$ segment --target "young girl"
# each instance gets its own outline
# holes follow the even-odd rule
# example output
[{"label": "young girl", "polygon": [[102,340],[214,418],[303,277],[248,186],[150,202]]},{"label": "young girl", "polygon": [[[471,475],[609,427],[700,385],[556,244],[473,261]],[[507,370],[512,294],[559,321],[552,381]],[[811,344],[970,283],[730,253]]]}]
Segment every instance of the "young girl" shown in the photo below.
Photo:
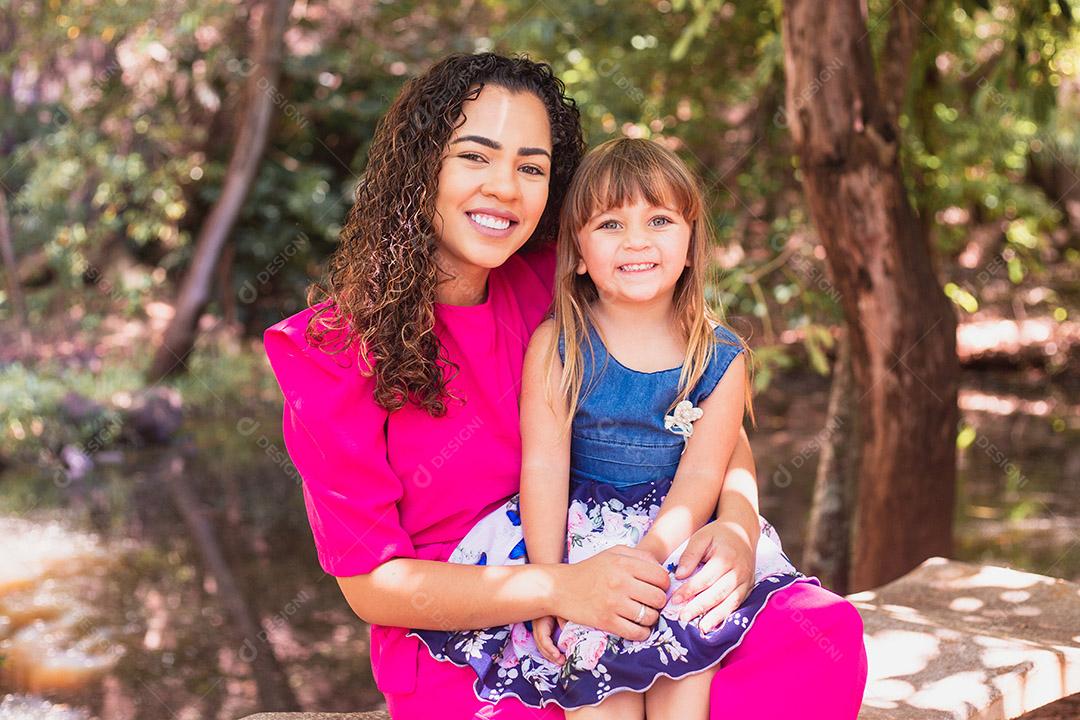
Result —
[{"label": "young girl", "polygon": [[586,156],[568,191],[561,218],[554,313],[537,328],[526,351],[521,400],[522,464],[521,493],[479,522],[459,544],[450,562],[494,565],[577,562],[618,544],[638,547],[667,569],[671,586],[622,610],[627,629],[639,624],[653,629],[647,640],[636,642],[551,616],[485,630],[453,631],[413,630],[436,658],[475,669],[477,697],[494,700],[511,695],[536,708],[554,702],[576,718],[708,718],[709,685],[721,659],[738,645],[771,594],[797,581],[812,582],[791,565],[772,526],[761,520],[754,585],[740,607],[719,626],[704,632],[671,598],[686,580],[674,576],[687,539],[713,516],[722,487],[722,474],[738,436],[745,406],[751,410],[744,345],[709,309],[704,298],[710,236],[702,195],[689,169],[672,153],[650,140],[618,139],[601,145]]}]

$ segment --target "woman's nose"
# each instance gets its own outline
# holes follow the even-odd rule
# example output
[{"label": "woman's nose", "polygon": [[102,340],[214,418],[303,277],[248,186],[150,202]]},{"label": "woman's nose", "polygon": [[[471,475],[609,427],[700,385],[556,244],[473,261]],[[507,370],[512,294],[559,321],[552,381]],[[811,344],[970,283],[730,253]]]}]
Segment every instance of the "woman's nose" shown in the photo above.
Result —
[{"label": "woman's nose", "polygon": [[519,191],[517,180],[512,166],[504,167],[493,164],[489,174],[481,188],[481,192],[504,201],[508,201],[516,198]]}]

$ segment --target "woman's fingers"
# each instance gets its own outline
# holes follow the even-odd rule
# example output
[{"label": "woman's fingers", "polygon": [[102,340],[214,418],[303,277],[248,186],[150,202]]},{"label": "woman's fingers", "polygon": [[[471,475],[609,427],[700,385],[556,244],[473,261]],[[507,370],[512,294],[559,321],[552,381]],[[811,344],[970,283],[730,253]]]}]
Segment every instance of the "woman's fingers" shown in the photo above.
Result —
[{"label": "woman's fingers", "polygon": [[[659,610],[663,608],[667,602],[667,597],[666,592],[649,583],[643,582],[639,582],[637,587],[632,590],[630,597],[635,602],[642,603],[647,606],[648,610]],[[635,605],[634,611],[636,614],[637,608]]]},{"label": "woman's fingers", "polygon": [[732,592],[738,584],[738,580],[735,571],[731,569],[695,596],[683,609],[680,614],[680,619],[685,621],[710,612],[724,601]]},{"label": "woman's fingers", "polygon": [[667,570],[648,554],[643,551],[636,551],[641,553],[641,557],[636,557],[631,560],[633,564],[631,569],[634,577],[651,585],[665,592],[670,584],[670,579]]},{"label": "woman's fingers", "polygon": [[[614,634],[625,639],[640,642],[645,640],[651,635],[651,629],[635,623],[630,619],[620,617],[616,623]],[[636,615],[636,609],[633,614]]]},{"label": "woman's fingers", "polygon": [[723,601],[710,611],[706,612],[699,624],[701,632],[709,632],[717,627],[740,606],[750,590],[750,583],[744,583],[737,586]]},{"label": "woman's fingers", "polygon": [[[658,621],[660,615],[659,610],[648,604],[637,600],[631,600],[627,606],[628,610],[622,616],[634,623],[643,627],[650,628],[654,626]],[[644,607],[644,611],[642,613],[642,607]]]}]

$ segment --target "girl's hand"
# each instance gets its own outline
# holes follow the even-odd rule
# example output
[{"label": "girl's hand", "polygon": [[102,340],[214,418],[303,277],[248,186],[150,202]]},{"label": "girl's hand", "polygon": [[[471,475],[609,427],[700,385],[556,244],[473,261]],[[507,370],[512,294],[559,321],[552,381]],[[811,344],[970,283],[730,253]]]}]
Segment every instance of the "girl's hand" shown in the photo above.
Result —
[{"label": "girl's hand", "polygon": [[620,545],[603,551],[581,562],[556,566],[559,573],[553,596],[554,614],[580,624],[596,628],[629,640],[643,641],[649,637],[652,627],[659,620],[659,611],[665,604],[669,580],[667,571],[643,550]]},{"label": "girl's hand", "polygon": [[755,568],[755,547],[746,538],[745,531],[736,523],[717,520],[707,524],[693,535],[682,555],[675,577],[680,580],[689,576],[702,561],[705,565],[672,595],[672,603],[688,601],[679,618],[685,621],[703,614],[699,626],[702,632],[708,632],[716,627],[741,605],[752,588]]},{"label": "girl's hand", "polygon": [[[532,620],[533,636],[537,646],[543,656],[551,662],[561,666],[565,663],[565,657],[558,648],[553,639],[554,630],[557,620],[554,616],[549,615]],[[560,627],[565,623],[558,619]]]}]

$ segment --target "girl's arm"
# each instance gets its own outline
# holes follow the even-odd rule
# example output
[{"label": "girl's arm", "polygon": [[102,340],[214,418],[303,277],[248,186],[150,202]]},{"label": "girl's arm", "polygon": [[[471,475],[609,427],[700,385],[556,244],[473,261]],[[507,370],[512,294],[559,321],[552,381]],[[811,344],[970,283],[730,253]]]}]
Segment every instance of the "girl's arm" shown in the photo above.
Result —
[{"label": "girl's arm", "polygon": [[531,563],[562,563],[566,542],[566,529],[569,488],[570,454],[570,435],[562,430],[567,416],[566,403],[557,391],[563,365],[557,358],[549,374],[555,396],[549,401],[545,394],[546,354],[555,337],[554,321],[546,319],[534,333],[525,354],[520,407],[522,448],[522,465],[520,498],[523,527],[527,554]]},{"label": "girl's arm", "polygon": [[637,546],[651,555],[658,563],[663,563],[680,544],[710,520],[723,489],[724,479],[716,470],[727,467],[740,432],[744,412],[745,370],[744,354],[740,353],[732,361],[714,390],[699,404],[704,414],[694,424],[694,431],[681,458],[672,486],[650,530]]}]

